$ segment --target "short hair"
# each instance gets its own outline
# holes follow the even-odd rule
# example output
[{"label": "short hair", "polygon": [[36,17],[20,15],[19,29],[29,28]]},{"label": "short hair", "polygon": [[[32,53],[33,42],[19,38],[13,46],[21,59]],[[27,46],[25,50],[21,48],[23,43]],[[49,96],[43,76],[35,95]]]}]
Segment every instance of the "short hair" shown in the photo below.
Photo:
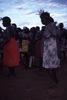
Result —
[{"label": "short hair", "polygon": [[8,24],[12,21],[11,20],[8,16],[6,16],[2,18],[2,20],[7,22]]},{"label": "short hair", "polygon": [[63,22],[59,23],[59,27],[64,27],[63,23],[61,23]]}]

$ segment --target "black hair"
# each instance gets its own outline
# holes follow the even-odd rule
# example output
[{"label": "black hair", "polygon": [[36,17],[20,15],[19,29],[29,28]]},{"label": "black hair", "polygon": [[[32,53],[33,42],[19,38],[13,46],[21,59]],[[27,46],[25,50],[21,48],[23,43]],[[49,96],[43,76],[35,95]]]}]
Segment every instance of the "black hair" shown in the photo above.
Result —
[{"label": "black hair", "polygon": [[46,12],[43,11],[40,15],[40,17],[43,25],[44,23],[45,18],[49,23],[54,22],[54,20],[50,15],[50,13]]},{"label": "black hair", "polygon": [[5,23],[10,24],[11,20],[8,16],[6,16],[2,18],[3,22],[7,22]]},{"label": "black hair", "polygon": [[63,27],[64,26],[62,22],[60,24],[59,22],[59,27]]},{"label": "black hair", "polygon": [[50,17],[50,13],[46,12],[43,11],[40,16],[41,18],[44,17]]}]

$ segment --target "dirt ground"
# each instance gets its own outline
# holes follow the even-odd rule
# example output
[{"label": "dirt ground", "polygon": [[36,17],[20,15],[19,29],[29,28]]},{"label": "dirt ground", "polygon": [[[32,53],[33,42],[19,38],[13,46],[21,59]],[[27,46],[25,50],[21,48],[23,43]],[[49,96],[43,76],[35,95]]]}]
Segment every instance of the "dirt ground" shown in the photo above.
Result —
[{"label": "dirt ground", "polygon": [[63,61],[62,59],[61,64],[61,65],[60,69],[57,70],[57,74],[59,81],[59,82],[56,87],[52,88],[49,88],[49,84],[51,79],[50,78],[46,70],[47,69],[42,69],[44,70],[40,71],[39,68],[37,68],[25,69],[22,64],[17,68],[16,69],[16,77],[9,77],[11,78],[6,77],[6,74],[8,70],[5,67],[4,70],[3,75],[0,75],[0,100],[67,100],[67,60]]}]

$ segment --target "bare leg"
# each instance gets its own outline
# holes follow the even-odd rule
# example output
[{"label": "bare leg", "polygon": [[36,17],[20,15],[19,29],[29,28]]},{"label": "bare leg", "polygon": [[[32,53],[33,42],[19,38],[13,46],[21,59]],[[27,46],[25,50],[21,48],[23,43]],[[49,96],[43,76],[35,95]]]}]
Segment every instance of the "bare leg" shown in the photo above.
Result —
[{"label": "bare leg", "polygon": [[58,83],[58,80],[56,74],[56,69],[48,69],[48,72],[52,80],[56,83]]}]

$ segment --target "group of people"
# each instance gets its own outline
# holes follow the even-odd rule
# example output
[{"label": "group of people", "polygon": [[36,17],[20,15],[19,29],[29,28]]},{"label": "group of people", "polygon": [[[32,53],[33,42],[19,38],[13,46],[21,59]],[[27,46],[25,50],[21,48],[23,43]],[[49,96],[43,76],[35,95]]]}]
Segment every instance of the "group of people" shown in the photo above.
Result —
[{"label": "group of people", "polygon": [[24,55],[25,61],[24,66],[25,64],[25,68],[30,68],[32,65],[32,63],[35,63],[35,59],[38,58],[39,58],[40,69],[42,70],[42,67],[47,69],[47,71],[49,74],[49,75],[54,83],[57,84],[58,82],[57,76],[56,73],[56,69],[60,67],[61,52],[63,53],[64,59],[66,58],[66,54],[65,53],[66,49],[67,35],[67,30],[65,29],[64,28],[63,23],[61,23],[57,26],[55,21],[54,20],[50,15],[50,13],[42,11],[39,14],[42,24],[44,25],[40,31],[40,28],[38,27],[33,27],[29,29],[30,28],[24,27],[23,29],[19,28],[16,27],[16,25],[11,23],[11,19],[7,16],[2,18],[3,26],[7,28],[5,30],[0,33],[2,33],[3,41],[3,65],[8,67],[9,71],[8,76],[15,76],[15,67],[19,65],[22,57],[22,53]]}]

